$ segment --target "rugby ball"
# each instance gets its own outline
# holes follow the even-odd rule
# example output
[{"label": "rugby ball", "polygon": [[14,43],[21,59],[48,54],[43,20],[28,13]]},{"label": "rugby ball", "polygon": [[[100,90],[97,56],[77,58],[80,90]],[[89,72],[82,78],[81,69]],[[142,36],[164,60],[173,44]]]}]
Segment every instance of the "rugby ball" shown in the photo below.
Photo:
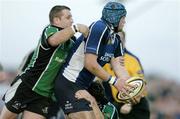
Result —
[{"label": "rugby ball", "polygon": [[133,77],[129,78],[126,82],[131,85],[133,86],[127,93],[130,95],[128,96],[124,93],[120,91],[111,91],[113,92],[113,96],[116,101],[119,102],[127,102],[131,99],[135,97],[140,95],[143,91],[145,87],[145,83],[143,79],[140,77]]}]

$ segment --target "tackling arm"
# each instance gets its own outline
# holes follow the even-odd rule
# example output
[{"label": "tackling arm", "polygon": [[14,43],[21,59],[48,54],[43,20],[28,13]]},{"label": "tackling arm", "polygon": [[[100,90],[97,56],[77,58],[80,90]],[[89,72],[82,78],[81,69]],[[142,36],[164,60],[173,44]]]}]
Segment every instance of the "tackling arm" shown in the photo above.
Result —
[{"label": "tackling arm", "polygon": [[[56,33],[49,38],[48,41],[51,46],[56,46],[68,40],[76,33],[73,26],[75,25],[68,27],[61,30]],[[87,37],[89,30],[89,28],[85,25],[81,24],[77,24],[76,26],[78,30],[77,32],[83,33],[82,34],[86,37]]]}]

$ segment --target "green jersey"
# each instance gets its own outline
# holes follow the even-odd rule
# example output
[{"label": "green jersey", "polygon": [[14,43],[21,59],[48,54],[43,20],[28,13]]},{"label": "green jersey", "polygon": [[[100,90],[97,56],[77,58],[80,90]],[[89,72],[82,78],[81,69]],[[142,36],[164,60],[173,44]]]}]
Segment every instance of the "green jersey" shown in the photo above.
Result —
[{"label": "green jersey", "polygon": [[103,115],[104,113],[104,119],[119,119],[119,117],[118,112],[116,108],[112,103],[109,102],[105,105],[104,106],[102,110]]},{"label": "green jersey", "polygon": [[55,26],[49,25],[43,30],[43,32],[39,41],[38,45],[34,51],[33,55],[27,67],[24,71],[20,76],[20,77],[27,85],[29,87],[34,91],[42,96],[51,97],[54,88],[54,84],[55,78],[57,75],[63,63],[65,62],[67,55],[74,43],[72,38],[64,43],[61,44],[56,47],[54,47],[50,46],[48,42],[48,38],[58,31],[62,30],[63,29]]}]

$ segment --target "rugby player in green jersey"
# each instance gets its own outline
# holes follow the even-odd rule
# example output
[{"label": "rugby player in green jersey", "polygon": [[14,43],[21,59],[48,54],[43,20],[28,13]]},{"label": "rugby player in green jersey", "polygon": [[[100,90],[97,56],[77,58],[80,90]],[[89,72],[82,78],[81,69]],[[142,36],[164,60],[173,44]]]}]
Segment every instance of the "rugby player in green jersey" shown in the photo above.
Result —
[{"label": "rugby player in green jersey", "polygon": [[26,69],[17,76],[4,96],[3,100],[5,101],[5,105],[1,114],[0,119],[15,119],[17,115],[22,112],[24,113],[23,119],[44,119],[48,112],[48,107],[51,101],[51,97],[53,92],[54,85],[54,81],[55,77],[61,66],[65,61],[68,53],[73,44],[73,38],[75,33],[78,32],[82,33],[86,37],[88,34],[89,30],[86,25],[80,24],[73,25],[73,21],[71,13],[69,7],[65,6],[57,5],[52,8],[49,14],[49,18],[50,24],[44,28],[41,36],[37,46],[29,63]]}]

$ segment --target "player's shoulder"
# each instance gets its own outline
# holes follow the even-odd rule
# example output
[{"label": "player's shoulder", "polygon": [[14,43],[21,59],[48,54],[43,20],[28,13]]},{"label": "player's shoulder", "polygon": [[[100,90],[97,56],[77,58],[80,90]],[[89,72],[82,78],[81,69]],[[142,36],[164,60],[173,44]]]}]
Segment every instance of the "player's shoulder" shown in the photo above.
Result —
[{"label": "player's shoulder", "polygon": [[106,23],[102,20],[99,20],[95,22],[98,23],[96,24],[106,27]]},{"label": "player's shoulder", "polygon": [[62,30],[62,28],[49,24],[50,25],[45,26],[44,31],[47,32],[52,31],[56,32],[60,30]]},{"label": "player's shoulder", "polygon": [[63,29],[61,28],[50,24],[48,25],[44,28],[43,33],[46,37],[48,37],[61,30]]},{"label": "player's shoulder", "polygon": [[91,28],[94,29],[104,30],[107,26],[108,25],[104,24],[106,23],[101,20],[97,20],[99,21],[96,21],[91,24]]}]

